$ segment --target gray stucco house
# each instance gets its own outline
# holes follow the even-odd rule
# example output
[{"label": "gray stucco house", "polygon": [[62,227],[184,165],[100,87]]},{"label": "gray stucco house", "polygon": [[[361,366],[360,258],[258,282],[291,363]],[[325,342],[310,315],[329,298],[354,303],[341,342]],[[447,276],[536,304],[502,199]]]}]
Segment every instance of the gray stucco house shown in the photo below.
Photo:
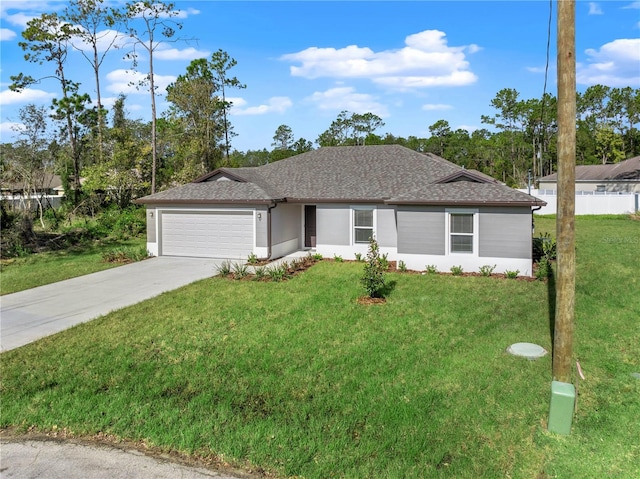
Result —
[{"label": "gray stucco house", "polygon": [[147,246],[152,255],[169,255],[247,259],[248,255],[274,259],[299,250],[312,250],[326,257],[340,256],[352,260],[356,253],[366,254],[370,236],[376,237],[382,253],[387,253],[389,260],[404,261],[409,269],[422,270],[428,265],[436,265],[439,271],[449,271],[452,266],[462,265],[464,271],[477,272],[482,265],[496,265],[495,273],[518,269],[521,275],[532,275],[532,209],[546,204],[541,200],[508,187],[481,173],[465,169],[432,154],[417,152],[398,145],[379,146],[325,147],[259,167],[219,168],[187,184],[138,199],[147,209]]}]

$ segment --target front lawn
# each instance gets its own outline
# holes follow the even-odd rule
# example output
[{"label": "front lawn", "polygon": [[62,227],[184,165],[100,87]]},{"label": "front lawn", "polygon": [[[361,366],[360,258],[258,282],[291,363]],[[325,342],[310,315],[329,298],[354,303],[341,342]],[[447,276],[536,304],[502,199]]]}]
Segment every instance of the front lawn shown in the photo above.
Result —
[{"label": "front lawn", "polygon": [[[0,426],[17,432],[29,430],[66,436],[112,438],[251,470],[261,470],[276,477],[413,478],[438,477],[473,478],[545,478],[640,477],[640,435],[637,424],[640,413],[640,381],[631,374],[640,371],[639,299],[638,288],[640,222],[623,217],[577,218],[578,250],[575,353],[587,378],[579,383],[579,397],[572,435],[559,436],[546,432],[551,379],[551,354],[534,362],[507,354],[504,349],[516,342],[534,342],[551,351],[548,283],[493,278],[389,273],[393,288],[385,305],[360,305],[362,263],[321,262],[288,282],[271,283],[210,278],[26,346],[0,355],[2,365]],[[537,218],[536,232],[553,231],[554,218]]]},{"label": "front lawn", "polygon": [[127,240],[86,243],[63,250],[36,253],[23,257],[1,260],[0,265],[1,278],[0,285],[0,294],[4,295],[71,278],[119,266],[122,263],[105,261],[104,256],[108,253],[127,251],[137,251],[146,248],[146,239],[142,237]]}]

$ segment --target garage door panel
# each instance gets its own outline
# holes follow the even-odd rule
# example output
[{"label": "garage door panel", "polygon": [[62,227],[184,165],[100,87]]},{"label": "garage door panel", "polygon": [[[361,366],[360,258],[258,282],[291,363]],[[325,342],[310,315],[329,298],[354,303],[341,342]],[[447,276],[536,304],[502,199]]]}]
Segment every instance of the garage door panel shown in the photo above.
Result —
[{"label": "garage door panel", "polygon": [[249,211],[241,212],[236,211],[232,212],[163,212],[161,216],[161,255],[208,257],[243,258],[249,255],[253,250],[253,212]]}]

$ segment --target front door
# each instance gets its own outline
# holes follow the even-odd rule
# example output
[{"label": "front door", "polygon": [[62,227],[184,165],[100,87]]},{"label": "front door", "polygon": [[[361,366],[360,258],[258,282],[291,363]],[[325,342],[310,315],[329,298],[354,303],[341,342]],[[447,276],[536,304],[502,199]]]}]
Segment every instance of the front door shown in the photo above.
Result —
[{"label": "front door", "polygon": [[305,205],[305,247],[312,248],[316,247],[316,205]]}]

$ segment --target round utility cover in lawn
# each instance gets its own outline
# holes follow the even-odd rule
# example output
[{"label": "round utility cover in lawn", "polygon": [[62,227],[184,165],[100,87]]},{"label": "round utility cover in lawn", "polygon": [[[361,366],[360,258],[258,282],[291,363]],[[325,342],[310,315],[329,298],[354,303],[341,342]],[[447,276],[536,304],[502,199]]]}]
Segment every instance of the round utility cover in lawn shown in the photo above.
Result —
[{"label": "round utility cover in lawn", "polygon": [[542,347],[538,345],[531,343],[526,343],[517,343],[513,344],[507,348],[507,352],[513,355],[525,357],[531,360],[537,359],[546,355],[547,351]]}]

